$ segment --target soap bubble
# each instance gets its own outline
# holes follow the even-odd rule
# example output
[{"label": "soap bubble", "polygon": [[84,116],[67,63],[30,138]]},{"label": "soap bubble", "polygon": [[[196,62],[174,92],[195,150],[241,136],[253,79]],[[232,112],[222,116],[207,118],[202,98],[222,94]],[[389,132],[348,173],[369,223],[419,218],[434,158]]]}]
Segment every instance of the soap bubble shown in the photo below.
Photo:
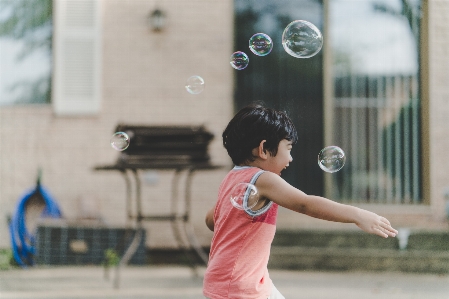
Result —
[{"label": "soap bubble", "polygon": [[122,151],[128,148],[128,147],[130,143],[130,139],[128,135],[124,132],[116,132],[111,138],[110,142],[112,147],[116,150],[118,151]]},{"label": "soap bubble", "polygon": [[248,183],[237,183],[231,191],[230,198],[231,204],[236,208],[242,210],[251,210],[258,203],[259,199],[259,194],[257,189],[255,185]]},{"label": "soap bubble", "polygon": [[332,173],[339,171],[343,167],[345,163],[346,158],[345,154],[343,150],[337,146],[328,146],[321,150],[318,156],[318,163],[321,169],[327,172]]},{"label": "soap bubble", "polygon": [[320,31],[316,26],[311,23],[307,21],[301,20],[297,20],[290,23],[284,30],[282,37],[282,44],[286,52],[290,55],[297,58],[309,58],[317,54],[321,50],[323,43],[323,39],[322,35]]},{"label": "soap bubble", "polygon": [[188,78],[185,88],[191,94],[197,94],[201,93],[204,89],[205,85],[205,83],[202,77],[198,76],[192,76]]},{"label": "soap bubble", "polygon": [[262,33],[255,33],[249,40],[249,47],[252,52],[256,55],[261,56],[265,56],[269,54],[272,51],[273,45],[272,39],[266,34]]},{"label": "soap bubble", "polygon": [[248,66],[249,62],[249,57],[244,52],[238,51],[232,54],[230,59],[230,63],[233,68],[238,70],[242,70],[246,68]]}]

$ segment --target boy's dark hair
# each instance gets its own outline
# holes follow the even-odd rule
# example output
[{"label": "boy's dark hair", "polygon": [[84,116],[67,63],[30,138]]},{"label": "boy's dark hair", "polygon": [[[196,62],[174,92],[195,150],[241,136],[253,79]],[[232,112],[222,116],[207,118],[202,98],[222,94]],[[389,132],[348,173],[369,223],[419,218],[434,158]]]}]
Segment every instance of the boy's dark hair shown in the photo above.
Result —
[{"label": "boy's dark hair", "polygon": [[278,148],[279,142],[284,139],[292,141],[293,145],[297,140],[297,131],[292,121],[285,112],[263,107],[257,104],[251,104],[241,109],[228,124],[222,135],[223,139],[223,144],[232,160],[235,165],[240,165],[246,162],[251,162],[256,159],[252,154],[252,150],[258,146],[262,140],[267,140],[264,144],[264,150],[268,151],[272,156],[276,156]]}]

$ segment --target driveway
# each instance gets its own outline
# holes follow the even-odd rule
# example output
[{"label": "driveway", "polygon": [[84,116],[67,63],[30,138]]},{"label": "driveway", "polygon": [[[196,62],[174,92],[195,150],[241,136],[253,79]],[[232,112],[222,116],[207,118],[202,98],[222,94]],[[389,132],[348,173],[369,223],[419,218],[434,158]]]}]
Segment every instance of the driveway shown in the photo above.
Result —
[{"label": "driveway", "polygon": [[[120,285],[118,289],[114,288],[112,282],[115,272],[110,272],[110,279],[105,279],[103,269],[99,267],[89,267],[63,267],[20,269],[0,271],[0,298],[5,299],[48,299],[52,298],[63,299],[85,298],[90,299],[147,299],[151,298],[164,299],[204,299],[201,291],[204,268],[199,269],[199,274],[196,278],[190,269],[185,267],[168,266],[160,267],[153,266],[137,267],[125,267],[120,273]],[[279,270],[271,270],[270,274],[276,286],[287,299],[369,299],[373,298],[392,299],[449,299],[449,275],[423,274],[348,272],[311,272]]]}]

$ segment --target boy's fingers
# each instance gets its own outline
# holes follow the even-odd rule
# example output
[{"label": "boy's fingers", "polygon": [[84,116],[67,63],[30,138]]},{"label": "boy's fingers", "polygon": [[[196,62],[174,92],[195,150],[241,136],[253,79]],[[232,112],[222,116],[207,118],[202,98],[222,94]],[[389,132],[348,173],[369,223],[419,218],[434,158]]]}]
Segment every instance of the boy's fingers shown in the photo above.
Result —
[{"label": "boy's fingers", "polygon": [[395,230],[391,227],[381,227],[377,229],[382,233],[381,237],[382,236],[386,238],[389,236],[391,237],[395,237],[397,235],[397,231]]},{"label": "boy's fingers", "polygon": [[395,237],[398,233],[398,231],[392,227],[390,222],[386,218],[382,217],[382,222],[387,225],[382,227],[386,229],[390,232],[394,234]]},{"label": "boy's fingers", "polygon": [[390,226],[391,226],[390,222],[388,221],[389,220],[383,217],[381,218],[382,222],[383,222]]},{"label": "boy's fingers", "polygon": [[397,235],[398,233],[399,232],[390,226],[385,228],[393,237]]},{"label": "boy's fingers", "polygon": [[386,238],[388,238],[388,234],[387,234],[382,230],[384,229],[379,228],[375,228],[375,233],[380,236]]},{"label": "boy's fingers", "polygon": [[389,236],[394,237],[396,236],[396,232],[395,234],[393,231],[389,231],[387,232]]},{"label": "boy's fingers", "polygon": [[381,224],[381,228],[385,230],[389,233],[394,234],[393,236],[397,235],[398,231],[396,230],[392,227],[391,226],[389,223],[388,225],[386,224],[382,225]]}]

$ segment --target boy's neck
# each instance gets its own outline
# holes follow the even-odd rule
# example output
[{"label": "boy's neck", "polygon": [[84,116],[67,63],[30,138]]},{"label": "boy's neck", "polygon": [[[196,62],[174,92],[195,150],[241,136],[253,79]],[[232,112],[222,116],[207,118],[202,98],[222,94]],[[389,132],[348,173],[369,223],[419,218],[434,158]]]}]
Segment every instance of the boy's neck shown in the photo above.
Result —
[{"label": "boy's neck", "polygon": [[262,169],[264,169],[262,164],[263,163],[261,163],[256,159],[255,161],[247,162],[243,163],[237,166],[243,167],[247,166],[248,167],[256,167]]}]

